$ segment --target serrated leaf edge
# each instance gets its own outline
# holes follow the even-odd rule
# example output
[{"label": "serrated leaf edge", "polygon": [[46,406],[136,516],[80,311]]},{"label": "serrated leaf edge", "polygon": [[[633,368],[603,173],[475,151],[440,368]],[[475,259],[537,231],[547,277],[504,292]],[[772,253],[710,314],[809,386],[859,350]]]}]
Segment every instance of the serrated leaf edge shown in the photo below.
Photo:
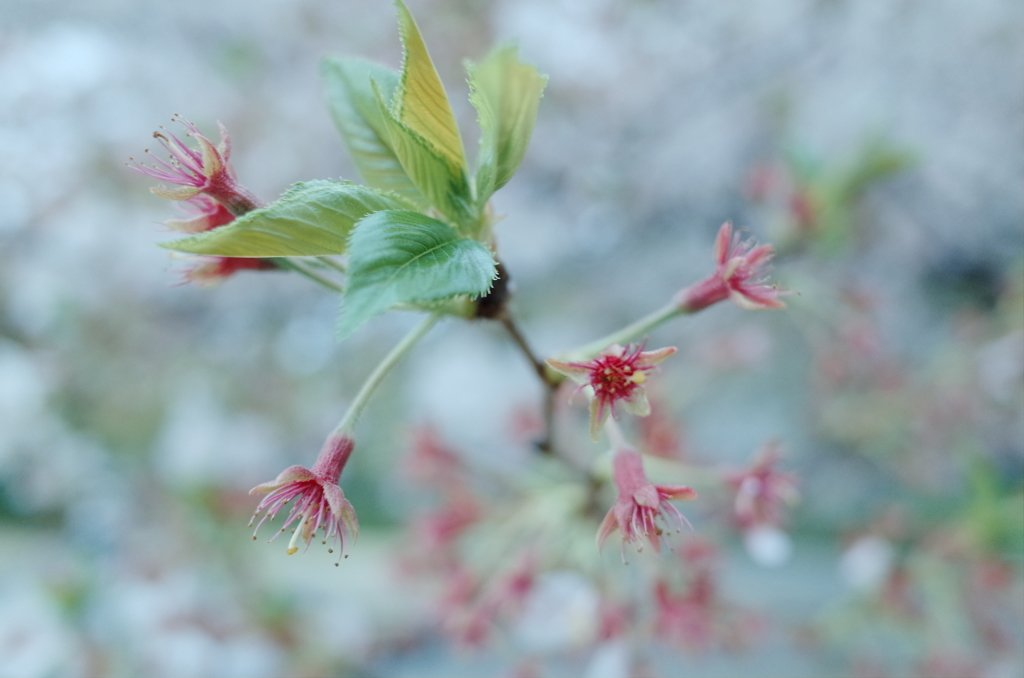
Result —
[{"label": "serrated leaf edge", "polygon": [[[402,48],[402,66],[399,76],[399,82],[392,101],[388,109],[394,120],[416,134],[447,162],[462,170],[463,174],[468,172],[464,146],[459,128],[442,82],[427,48],[415,19],[402,0],[394,0],[399,13],[399,31]],[[407,43],[407,28],[412,28],[423,48],[444,100],[444,105],[447,110],[449,121],[442,121],[442,126],[446,128],[450,127],[455,136],[456,148],[451,152],[446,149],[440,148],[409,125],[403,119],[407,89],[409,49]]]}]

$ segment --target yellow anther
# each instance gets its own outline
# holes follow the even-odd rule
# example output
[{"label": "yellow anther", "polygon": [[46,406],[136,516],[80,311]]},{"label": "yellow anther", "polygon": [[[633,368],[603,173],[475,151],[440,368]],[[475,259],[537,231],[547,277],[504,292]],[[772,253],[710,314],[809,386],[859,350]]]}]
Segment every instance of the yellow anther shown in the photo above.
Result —
[{"label": "yellow anther", "polygon": [[629,380],[637,384],[641,384],[646,381],[646,377],[643,371],[639,371],[630,376]]},{"label": "yellow anther", "polygon": [[[302,531],[303,530],[295,529],[292,534],[287,551],[287,555],[292,555],[298,551],[297,543]],[[300,516],[299,526],[301,526],[305,516]]]}]

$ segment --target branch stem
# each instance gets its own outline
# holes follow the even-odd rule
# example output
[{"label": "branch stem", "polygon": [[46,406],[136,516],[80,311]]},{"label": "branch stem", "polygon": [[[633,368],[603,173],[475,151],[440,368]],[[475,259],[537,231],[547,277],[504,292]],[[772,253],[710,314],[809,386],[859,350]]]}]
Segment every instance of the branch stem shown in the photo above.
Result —
[{"label": "branch stem", "polygon": [[533,351],[522,333],[507,312],[504,312],[500,319],[502,323],[516,344],[527,358],[531,364],[541,381],[548,387],[557,387],[559,382],[550,376],[546,363],[539,359]]},{"label": "branch stem", "polygon": [[534,352],[514,321],[506,310],[502,312],[499,319],[510,335],[515,343],[530,363],[545,389],[543,404],[544,435],[536,444],[538,449],[547,454],[554,454],[553,434],[554,422],[555,397],[560,381],[552,376],[547,366]]}]

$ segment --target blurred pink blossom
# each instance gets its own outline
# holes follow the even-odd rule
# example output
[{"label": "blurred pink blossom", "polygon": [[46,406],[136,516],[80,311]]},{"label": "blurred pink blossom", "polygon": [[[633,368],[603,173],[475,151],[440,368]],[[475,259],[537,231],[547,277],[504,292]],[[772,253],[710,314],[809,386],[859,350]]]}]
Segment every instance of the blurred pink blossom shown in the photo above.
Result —
[{"label": "blurred pink blossom", "polygon": [[742,530],[747,530],[757,526],[781,526],[784,521],[784,506],[795,503],[798,497],[796,475],[777,470],[780,454],[778,443],[770,443],[762,448],[757,454],[753,462],[748,468],[728,473],[725,478],[727,483],[736,493],[734,504],[734,516]]}]

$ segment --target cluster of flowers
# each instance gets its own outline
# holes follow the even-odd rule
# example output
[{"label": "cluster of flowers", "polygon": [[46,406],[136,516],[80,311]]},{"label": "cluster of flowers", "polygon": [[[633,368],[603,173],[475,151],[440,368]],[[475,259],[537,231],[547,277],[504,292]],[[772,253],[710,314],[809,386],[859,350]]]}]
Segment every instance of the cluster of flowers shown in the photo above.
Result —
[{"label": "cluster of flowers", "polygon": [[[441,593],[436,607],[437,624],[451,640],[465,647],[483,647],[501,630],[515,630],[536,622],[530,610],[537,607],[537,599],[549,594],[544,582],[574,569],[570,554],[574,551],[573,537],[554,510],[528,495],[493,491],[475,475],[470,458],[444,443],[435,429],[426,426],[417,432],[403,466],[416,489],[434,496],[433,506],[411,521],[404,563],[404,573],[419,580],[434,579],[440,584]],[[641,588],[624,594],[618,581],[597,576],[593,581],[596,605],[589,629],[590,639],[602,644],[627,639],[635,629],[675,646],[704,651],[713,647],[734,648],[745,645],[764,630],[763,618],[730,602],[721,592],[718,548],[705,536],[693,536],[644,573],[653,574]],[[613,457],[614,477],[620,495],[598,530],[598,543],[619,530],[625,543],[661,545],[664,533],[655,523],[676,527],[686,521],[668,501],[695,497],[689,487],[653,485],[644,474],[639,453],[625,448]],[[515,532],[519,556],[515,559],[491,554],[497,564],[480,564],[480,554],[495,534]],[[731,486],[734,479],[760,477],[773,484],[783,478],[763,464],[764,451],[748,470],[720,472],[722,488]],[[765,492],[754,502],[759,508],[779,517],[781,497]],[[534,508],[551,529],[545,537],[542,525],[523,526],[520,520],[531,515]],[[649,449],[651,441],[644,439],[638,447]],[[521,530],[509,530],[509,523],[520,524]],[[679,461],[680,449],[668,458]]]},{"label": "cluster of flowers", "polygon": [[[647,351],[644,345],[609,343],[578,360],[547,359],[548,383],[557,387],[566,376],[590,399],[590,433],[595,441],[605,429],[613,447],[612,476],[619,495],[597,530],[598,548],[616,531],[624,543],[641,547],[645,540],[658,552],[666,529],[678,531],[688,522],[671,502],[696,499],[696,492],[685,485],[652,483],[645,473],[642,457],[625,438],[615,422],[618,407],[632,415],[646,418],[651,412],[644,386],[652,370],[677,351],[673,346]],[[284,470],[274,481],[253,488],[252,492],[266,494],[256,509],[257,529],[291,504],[279,533],[293,529],[287,553],[297,552],[299,540],[309,545],[320,531],[324,544],[331,539],[341,558],[347,541],[359,531],[355,511],[337,484],[355,445],[351,432],[354,416],[347,418],[329,437],[312,468],[294,466]],[[174,230],[197,233],[219,228],[262,204],[238,182],[230,162],[230,141],[222,125],[220,144],[214,145],[191,122],[177,120],[199,147],[195,150],[171,132],[159,131],[154,134],[170,156],[166,161],[154,156],[155,165],[134,164],[134,169],[174,187],[152,188],[156,195],[186,203],[186,218],[167,222]],[[694,313],[726,299],[745,309],[782,308],[781,292],[767,280],[767,266],[772,256],[772,246],[743,241],[728,222],[721,227],[714,245],[715,272],[678,293],[670,307],[670,314]],[[781,505],[795,497],[795,480],[775,470],[778,454],[772,447],[748,470],[730,475],[727,481],[736,491],[735,508],[738,523],[745,530],[764,525],[778,525],[782,519]],[[427,530],[440,545],[449,542],[478,517],[481,509],[456,485],[448,488],[450,497],[456,498],[446,514],[435,516]],[[271,260],[256,258],[215,257],[188,271],[187,280],[203,282],[223,279],[243,269],[261,270],[277,268]],[[529,588],[524,574],[506,587],[507,595]]]}]

